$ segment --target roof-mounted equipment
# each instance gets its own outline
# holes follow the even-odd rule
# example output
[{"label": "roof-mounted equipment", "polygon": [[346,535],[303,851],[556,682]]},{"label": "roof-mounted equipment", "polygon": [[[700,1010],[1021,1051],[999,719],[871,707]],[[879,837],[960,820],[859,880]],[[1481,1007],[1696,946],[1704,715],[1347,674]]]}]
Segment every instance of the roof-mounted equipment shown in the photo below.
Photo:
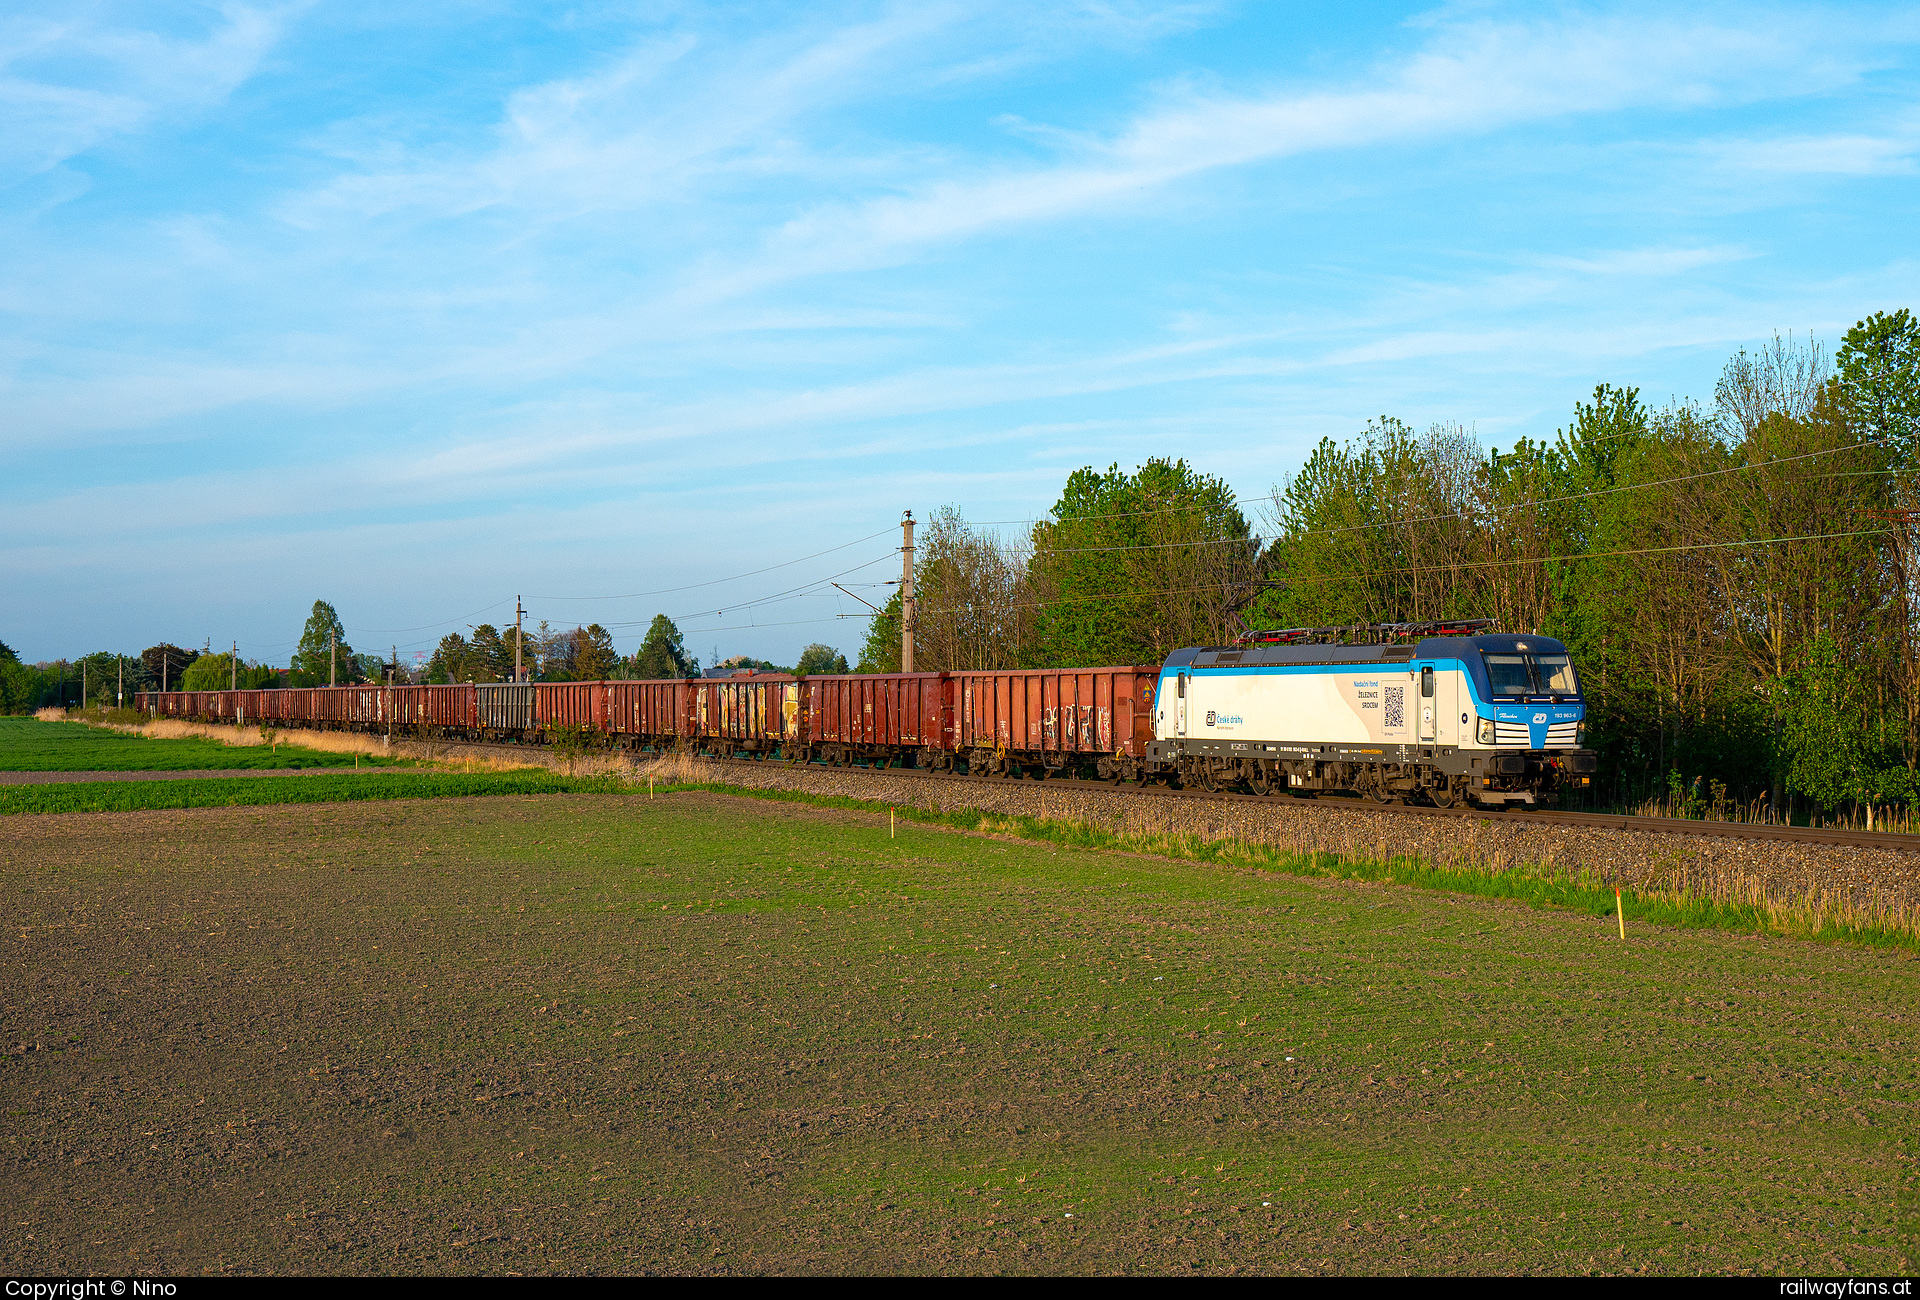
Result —
[{"label": "roof-mounted equipment", "polygon": [[[1245,632],[1234,639],[1238,645],[1336,644],[1372,644],[1384,641],[1420,637],[1468,636],[1492,627],[1496,620],[1480,618],[1391,623],[1372,623]],[[1371,641],[1359,641],[1360,637],[1371,637]]]}]

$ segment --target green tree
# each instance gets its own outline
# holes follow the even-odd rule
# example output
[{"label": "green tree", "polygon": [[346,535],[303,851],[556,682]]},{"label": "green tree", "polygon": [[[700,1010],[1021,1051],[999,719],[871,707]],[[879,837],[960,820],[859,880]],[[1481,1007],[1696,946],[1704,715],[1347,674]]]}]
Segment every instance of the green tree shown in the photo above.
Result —
[{"label": "green tree", "polygon": [[846,657],[833,648],[821,643],[811,643],[804,648],[793,670],[798,675],[829,674],[846,674],[849,670]]},{"label": "green tree", "polygon": [[1910,773],[1920,764],[1920,512],[1920,416],[1920,320],[1905,308],[1892,313],[1876,313],[1858,322],[1844,337],[1836,358],[1840,396],[1854,433],[1881,441],[1897,474],[1889,477],[1889,509],[1881,511],[1891,545],[1893,598],[1887,608],[1886,639],[1892,647],[1892,664],[1879,694],[1895,696],[1904,730],[1903,750]]},{"label": "green tree", "polygon": [[878,615],[872,616],[856,672],[866,674],[899,672],[901,664],[901,633],[903,613],[903,601],[901,593],[896,589],[891,598]]},{"label": "green tree", "polygon": [[0,662],[0,713],[11,714],[27,712],[32,706],[36,683],[33,671],[14,660]]},{"label": "green tree", "polygon": [[487,624],[474,626],[467,666],[469,676],[461,679],[483,682],[511,681],[515,658],[511,630],[504,633]]},{"label": "green tree", "polygon": [[195,659],[199,657],[199,652],[167,643],[160,643],[141,652],[140,658],[154,689],[178,690],[182,675]]},{"label": "green tree", "polygon": [[1857,666],[1847,661],[1836,638],[1824,631],[1809,643],[1803,663],[1790,679],[1791,689],[1782,734],[1787,788],[1814,800],[1825,810],[1836,811],[1849,804],[1868,804],[1913,798],[1913,776],[1895,752],[1876,742],[1875,729],[1867,724],[1869,684]]},{"label": "green tree", "polygon": [[658,613],[653,619],[639,649],[632,658],[632,669],[636,678],[642,680],[658,680],[698,675],[698,663],[685,654],[682,634],[670,618]]},{"label": "green tree", "polygon": [[1049,517],[1033,526],[1028,578],[1040,607],[1032,652],[1038,662],[1062,666],[1157,661],[1176,646],[1224,642],[1243,626],[1237,615],[1258,590],[1259,545],[1227,484],[1178,460],[1152,459],[1129,475],[1114,465],[1102,474],[1089,467],[1073,472]]},{"label": "green tree", "polygon": [[466,639],[456,632],[442,637],[427,665],[426,680],[431,683],[440,684],[460,683],[471,680],[468,664],[474,653]]},{"label": "green tree", "polygon": [[336,681],[342,685],[356,680],[358,661],[346,638],[344,628],[333,606],[326,601],[315,601],[291,661],[293,668],[320,684]]},{"label": "green tree", "polygon": [[13,714],[27,711],[34,693],[35,682],[31,670],[21,664],[16,653],[0,641],[0,714]]},{"label": "green tree", "polygon": [[178,689],[194,691],[230,690],[235,674],[235,658],[230,652],[217,652],[199,656],[182,675]]},{"label": "green tree", "polygon": [[619,665],[620,657],[614,646],[611,634],[601,625],[596,623],[575,629],[575,665],[580,680],[596,681],[608,679]]},{"label": "green tree", "polygon": [[1876,313],[1860,321],[1846,333],[1836,357],[1838,376],[1850,418],[1863,433],[1894,446],[1906,467],[1920,466],[1920,320],[1904,308],[1892,313]]}]

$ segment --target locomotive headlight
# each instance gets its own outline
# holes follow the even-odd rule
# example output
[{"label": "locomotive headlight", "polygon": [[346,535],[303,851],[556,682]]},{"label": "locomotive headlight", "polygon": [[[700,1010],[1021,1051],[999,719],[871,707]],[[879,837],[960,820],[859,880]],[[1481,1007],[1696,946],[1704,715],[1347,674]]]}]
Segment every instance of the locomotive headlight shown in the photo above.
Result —
[{"label": "locomotive headlight", "polygon": [[1576,725],[1576,747],[1584,747],[1587,733],[1587,723],[1583,720]]},{"label": "locomotive headlight", "polygon": [[1493,719],[1483,718],[1479,721],[1477,737],[1480,744],[1487,745],[1493,745],[1495,738],[1495,725]]}]

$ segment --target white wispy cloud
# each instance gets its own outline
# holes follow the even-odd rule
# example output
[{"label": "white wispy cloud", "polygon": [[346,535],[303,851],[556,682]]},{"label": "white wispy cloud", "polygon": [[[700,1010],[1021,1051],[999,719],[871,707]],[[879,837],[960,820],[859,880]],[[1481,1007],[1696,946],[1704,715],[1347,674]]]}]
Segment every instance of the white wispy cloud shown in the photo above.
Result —
[{"label": "white wispy cloud", "polygon": [[950,6],[929,4],[821,32],[783,33],[711,52],[693,31],[651,38],[596,72],[523,88],[509,97],[488,149],[478,156],[414,159],[345,174],[314,193],[293,196],[278,210],[283,218],[301,227],[394,214],[436,219],[497,207],[546,220],[582,212],[625,211],[695,198],[726,177],[821,171],[837,165],[783,135],[799,117],[869,93],[877,66],[951,25],[958,15]]},{"label": "white wispy cloud", "polygon": [[1920,120],[1915,120],[1906,129],[1886,134],[1847,133],[1784,136],[1770,139],[1721,142],[1705,146],[1702,152],[1727,168],[1748,173],[1792,175],[1871,176],[1910,175],[1916,172],[1916,155],[1920,153]]},{"label": "white wispy cloud", "polygon": [[1097,210],[1129,210],[1153,203],[1166,188],[1206,173],[1332,150],[1411,145],[1577,115],[1637,108],[1687,108],[1816,88],[1857,74],[1859,64],[1840,51],[1825,52],[1810,20],[1760,28],[1711,24],[1574,18],[1526,24],[1474,22],[1436,27],[1426,48],[1358,76],[1347,86],[1234,97],[1177,95],[1103,138],[1025,125],[1028,134],[1056,142],[1071,154],[1052,165],[981,169],[974,176],[943,178],[898,194],[821,206],[772,234],[761,260],[707,290],[737,294],[786,277],[893,264],[923,248]]},{"label": "white wispy cloud", "polygon": [[142,130],[169,115],[202,110],[221,101],[252,74],[280,34],[290,9],[228,4],[208,30],[191,36],[170,35],[152,29],[101,22],[77,5],[68,16],[54,18],[19,14],[0,22],[0,175],[14,178],[46,171],[117,136]]}]

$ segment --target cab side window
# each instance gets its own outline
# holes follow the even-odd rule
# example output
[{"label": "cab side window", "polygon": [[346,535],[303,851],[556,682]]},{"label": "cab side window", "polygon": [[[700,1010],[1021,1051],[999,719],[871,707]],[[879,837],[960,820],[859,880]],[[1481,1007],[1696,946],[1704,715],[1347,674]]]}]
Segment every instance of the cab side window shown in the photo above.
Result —
[{"label": "cab side window", "polygon": [[1434,669],[1430,666],[1421,668],[1420,694],[1422,698],[1432,699],[1435,695],[1435,680]]}]

